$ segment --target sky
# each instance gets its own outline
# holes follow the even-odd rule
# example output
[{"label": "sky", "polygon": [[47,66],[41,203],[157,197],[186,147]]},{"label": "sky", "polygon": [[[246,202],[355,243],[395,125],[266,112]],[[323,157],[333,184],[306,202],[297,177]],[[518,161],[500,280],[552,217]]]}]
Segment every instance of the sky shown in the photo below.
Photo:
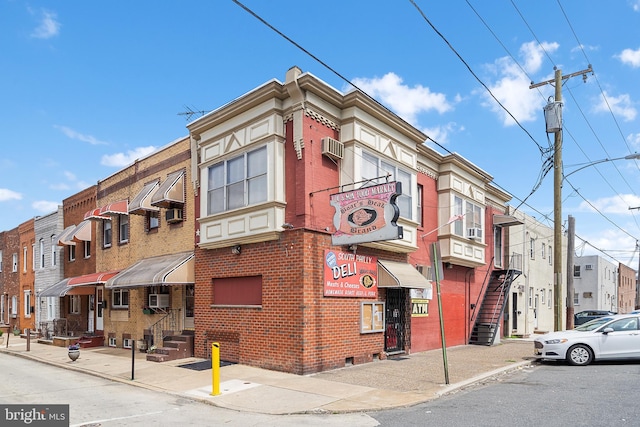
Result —
[{"label": "sky", "polygon": [[430,137],[426,144],[443,154],[456,152],[491,175],[494,185],[513,196],[510,204],[553,228],[553,171],[546,173],[555,134],[547,134],[543,109],[556,90],[551,83],[531,89],[531,84],[553,80],[555,67],[565,76],[592,68],[592,72],[562,80],[563,164],[562,216],[565,225],[569,214],[576,219],[576,255],[597,255],[638,268],[637,242],[640,233],[640,201],[640,160],[616,160],[640,151],[640,0],[595,1],[543,0],[466,0],[430,1],[330,0],[308,3],[290,0],[165,1],[161,2],[0,0],[0,125],[3,150],[0,156],[0,230],[11,230],[30,218],[53,212],[63,200],[188,133],[186,125],[205,111],[213,110],[273,79],[284,81],[286,70],[296,65],[345,93],[357,86]]}]

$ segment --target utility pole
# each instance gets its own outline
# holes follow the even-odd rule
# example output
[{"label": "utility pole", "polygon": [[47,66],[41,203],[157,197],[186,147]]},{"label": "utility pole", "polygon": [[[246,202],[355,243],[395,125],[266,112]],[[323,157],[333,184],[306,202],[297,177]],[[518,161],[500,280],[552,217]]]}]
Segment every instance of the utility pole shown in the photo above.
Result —
[{"label": "utility pole", "polygon": [[566,330],[574,329],[574,281],[573,277],[574,261],[575,235],[575,218],[569,214],[568,219],[568,227],[567,232],[568,236],[567,243],[567,270],[566,274],[567,278],[567,300],[566,323]]},{"label": "utility pole", "polygon": [[[562,323],[562,299],[563,295],[562,280],[562,169],[562,129],[560,123],[560,129],[555,131],[554,140],[554,261],[554,330],[559,331],[563,330]],[[554,79],[530,85],[530,89],[553,83],[555,86],[555,102],[562,103],[562,81],[581,74],[586,82],[586,74],[593,71],[591,65],[587,69],[564,76],[563,77],[561,69],[555,68]]]}]

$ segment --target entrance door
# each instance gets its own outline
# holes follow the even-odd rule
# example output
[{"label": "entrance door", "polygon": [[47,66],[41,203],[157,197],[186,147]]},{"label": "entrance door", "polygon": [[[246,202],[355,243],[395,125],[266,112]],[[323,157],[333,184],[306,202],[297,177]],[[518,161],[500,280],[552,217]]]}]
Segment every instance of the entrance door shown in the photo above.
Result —
[{"label": "entrance door", "polygon": [[95,331],[94,327],[95,305],[95,295],[89,295],[88,298],[88,303],[89,307],[88,314],[88,331],[93,333]]},{"label": "entrance door", "polygon": [[96,291],[96,305],[95,309],[96,317],[96,322],[95,327],[96,331],[104,331],[103,312],[104,306],[103,308],[104,300],[103,296],[104,288],[98,287]]},{"label": "entrance door", "polygon": [[512,296],[512,302],[511,300],[512,308],[511,312],[512,322],[512,330],[513,330],[517,331],[518,327],[518,293],[513,291]]},{"label": "entrance door", "polygon": [[386,295],[385,342],[385,352],[389,353],[400,352],[404,351],[405,321],[405,309],[404,293],[402,289],[387,288]]},{"label": "entrance door", "polygon": [[184,311],[185,315],[184,322],[184,329],[194,329],[194,311],[195,289],[195,285],[191,284],[192,285],[186,285],[185,290]]},{"label": "entrance door", "polygon": [[534,312],[533,310],[534,318],[534,329],[537,329],[538,327],[538,316],[539,302],[539,298],[537,294],[534,297]]}]

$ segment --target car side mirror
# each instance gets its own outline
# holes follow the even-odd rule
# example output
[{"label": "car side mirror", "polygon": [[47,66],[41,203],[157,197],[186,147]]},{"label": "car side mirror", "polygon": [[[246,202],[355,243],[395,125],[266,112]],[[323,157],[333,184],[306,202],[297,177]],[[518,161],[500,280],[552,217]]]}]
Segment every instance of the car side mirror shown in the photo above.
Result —
[{"label": "car side mirror", "polygon": [[602,334],[607,334],[614,331],[614,329],[610,327],[605,328],[602,332],[604,333]]}]

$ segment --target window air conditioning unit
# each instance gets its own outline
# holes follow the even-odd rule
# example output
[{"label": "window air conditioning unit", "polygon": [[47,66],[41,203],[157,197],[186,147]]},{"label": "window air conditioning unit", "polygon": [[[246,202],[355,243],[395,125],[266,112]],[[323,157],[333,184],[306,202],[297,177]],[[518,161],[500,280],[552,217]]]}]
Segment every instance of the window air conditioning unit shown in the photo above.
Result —
[{"label": "window air conditioning unit", "polygon": [[165,214],[165,215],[167,223],[174,223],[181,222],[183,218],[182,217],[182,209],[180,208],[172,208],[167,210]]},{"label": "window air conditioning unit", "polygon": [[480,228],[468,228],[467,231],[467,236],[469,239],[476,240],[481,240],[482,238],[482,229]]},{"label": "window air conditioning unit", "polygon": [[335,160],[343,158],[344,154],[344,144],[330,137],[326,137],[321,139],[322,145],[322,155],[324,155]]},{"label": "window air conditioning unit", "polygon": [[585,264],[585,270],[593,270],[593,265],[591,264]]},{"label": "window air conditioning unit", "polygon": [[150,294],[149,297],[149,307],[152,308],[164,308],[169,307],[169,301],[170,295],[168,294]]}]

